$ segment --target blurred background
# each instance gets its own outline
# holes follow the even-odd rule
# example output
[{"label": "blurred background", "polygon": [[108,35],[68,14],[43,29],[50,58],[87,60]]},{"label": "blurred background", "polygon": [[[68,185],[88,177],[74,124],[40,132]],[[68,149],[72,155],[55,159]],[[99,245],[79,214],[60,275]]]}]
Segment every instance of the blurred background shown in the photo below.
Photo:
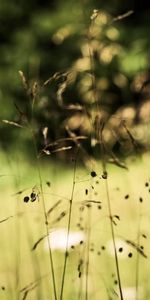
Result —
[{"label": "blurred background", "polygon": [[[98,117],[99,125],[102,119],[106,123],[104,135],[105,141],[110,149],[122,155],[129,155],[132,151],[129,141],[129,129],[142,151],[149,150],[150,132],[149,128],[150,110],[150,81],[149,52],[150,42],[149,38],[150,30],[149,24],[150,10],[150,5],[146,0],[142,1],[117,0],[109,1],[80,0],[75,1],[69,0],[63,1],[59,0],[43,1],[12,1],[6,0],[0,2],[0,34],[1,38],[0,47],[0,99],[1,121],[0,131],[1,137],[0,145],[4,149],[9,149],[19,143],[25,151],[30,152],[30,143],[26,132],[21,131],[19,126],[12,126],[7,122],[13,122],[22,126],[26,123],[26,119],[31,120],[37,136],[39,150],[58,139],[68,137],[69,130],[76,135],[90,137],[84,144],[87,151],[93,151],[98,143],[94,133],[95,128],[93,125]],[[30,110],[34,101],[34,115]],[[121,124],[122,120],[126,120],[126,128]],[[97,102],[98,106],[93,103]]]}]

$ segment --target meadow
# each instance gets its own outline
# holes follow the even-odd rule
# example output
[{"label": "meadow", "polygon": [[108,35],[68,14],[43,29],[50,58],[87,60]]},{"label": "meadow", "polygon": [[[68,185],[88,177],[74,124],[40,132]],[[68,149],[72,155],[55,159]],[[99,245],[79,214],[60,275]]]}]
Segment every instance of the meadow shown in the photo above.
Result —
[{"label": "meadow", "polygon": [[[33,9],[29,9],[29,23],[27,28],[17,34],[20,23],[17,23],[12,41],[14,58],[6,54],[6,65],[8,58],[15,63],[10,68],[10,80],[6,67],[4,79],[4,96],[1,91],[2,100],[5,99],[4,112],[1,119],[0,182],[0,300],[146,300],[150,298],[149,278],[150,266],[149,230],[150,214],[149,204],[150,198],[150,186],[149,121],[150,113],[149,90],[149,60],[147,54],[147,40],[141,35],[136,39],[137,32],[130,35],[130,28],[134,27],[132,21],[133,9],[118,15],[108,13],[103,9],[93,9],[88,15],[83,4],[73,10],[69,1],[68,11],[60,5],[56,15],[51,15],[39,5],[34,18]],[[126,30],[120,24],[129,16],[129,23]],[[33,41],[33,56],[26,49]],[[26,21],[26,14],[22,5],[21,10]],[[23,49],[23,52],[19,50],[19,57],[15,49]],[[27,54],[27,61],[23,58]]]},{"label": "meadow", "polygon": [[[37,168],[37,161],[29,160],[17,151],[15,155],[1,152],[0,197],[0,234],[1,238],[0,257],[0,280],[1,286],[0,299],[66,299],[91,299],[95,300],[103,299],[145,300],[149,298],[150,292],[149,287],[150,257],[149,241],[150,235],[149,228],[150,214],[149,205],[150,197],[149,154],[144,154],[139,157],[132,156],[126,160],[128,170],[109,164],[107,168],[108,175],[104,177],[102,164],[100,160],[91,163],[91,167],[87,168],[78,161],[69,156],[66,164],[42,158]],[[116,253],[119,271],[119,279],[116,267],[115,249]],[[112,226],[115,240],[115,248],[112,239]],[[48,244],[47,233],[50,237]],[[121,287],[122,297],[120,294]]]}]

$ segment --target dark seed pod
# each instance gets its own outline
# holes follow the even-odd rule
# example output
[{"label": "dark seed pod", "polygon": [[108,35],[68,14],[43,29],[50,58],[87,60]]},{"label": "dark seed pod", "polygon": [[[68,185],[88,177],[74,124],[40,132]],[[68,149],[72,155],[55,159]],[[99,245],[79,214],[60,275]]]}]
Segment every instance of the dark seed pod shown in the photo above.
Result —
[{"label": "dark seed pod", "polygon": [[31,200],[31,202],[32,202],[36,201],[37,197],[37,196],[33,191],[30,196]]},{"label": "dark seed pod", "polygon": [[121,246],[119,249],[119,252],[122,252],[123,250],[123,248]]},{"label": "dark seed pod", "polygon": [[85,189],[85,194],[88,195],[88,189]]},{"label": "dark seed pod", "polygon": [[29,200],[29,197],[27,196],[25,196],[23,200],[26,204]]},{"label": "dark seed pod", "polygon": [[90,251],[93,252],[94,252],[94,248],[90,248]]},{"label": "dark seed pod", "polygon": [[80,246],[81,245],[84,243],[82,239],[80,242]]},{"label": "dark seed pod", "polygon": [[104,250],[106,249],[105,246],[101,246],[101,249]]},{"label": "dark seed pod", "polygon": [[91,171],[91,177],[96,177],[97,175],[95,171]]},{"label": "dark seed pod", "polygon": [[107,179],[107,172],[105,170],[102,175],[103,180],[104,179]]},{"label": "dark seed pod", "polygon": [[99,210],[102,209],[101,205],[98,205],[97,207]]},{"label": "dark seed pod", "polygon": [[91,204],[86,204],[87,209],[88,208],[91,208],[92,207]]},{"label": "dark seed pod", "polygon": [[130,258],[132,257],[132,253],[130,252],[128,255],[129,259]]}]

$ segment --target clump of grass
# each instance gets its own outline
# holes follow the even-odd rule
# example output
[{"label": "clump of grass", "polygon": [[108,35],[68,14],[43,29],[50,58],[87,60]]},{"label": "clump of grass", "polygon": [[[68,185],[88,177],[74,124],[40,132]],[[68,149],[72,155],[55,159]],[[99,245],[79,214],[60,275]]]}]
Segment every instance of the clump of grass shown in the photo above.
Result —
[{"label": "clump of grass", "polygon": [[[45,223],[45,229],[46,233],[45,235],[47,238],[48,243],[49,247],[49,260],[52,277],[53,286],[54,298],[56,300],[57,300],[57,295],[55,279],[55,273],[54,269],[53,260],[50,242],[49,237],[49,233],[48,220],[47,216],[46,207],[43,189],[43,184],[40,167],[38,156],[38,153],[36,140],[35,133],[33,127],[33,120],[34,106],[38,92],[38,85],[36,81],[32,84],[31,88],[30,89],[29,84],[23,72],[19,70],[19,74],[21,78],[23,85],[24,88],[29,98],[29,114],[24,114],[25,124],[25,126],[29,131],[30,132],[36,159],[35,161],[39,180],[39,191],[36,191],[36,188],[33,188],[31,193],[30,196],[26,196],[24,197],[24,201],[26,204],[29,200],[32,202],[36,201],[39,197],[39,193],[40,195],[40,199],[42,203],[43,215],[44,215]],[[21,109],[17,107],[18,112],[22,115]],[[33,250],[37,247],[38,242],[34,245]],[[28,291],[27,291],[23,297],[27,297]],[[10,125],[14,125],[16,124],[12,124]]]},{"label": "clump of grass", "polygon": [[[50,286],[52,278],[53,296],[55,300],[61,300],[69,298],[73,288],[73,283],[79,280],[79,284],[76,290],[78,299],[95,299],[102,297],[109,299],[117,298],[124,300],[121,272],[121,264],[119,260],[120,255],[124,250],[123,246],[117,247],[116,239],[119,235],[122,220],[121,215],[123,214],[122,210],[114,206],[113,188],[111,190],[111,172],[109,171],[108,162],[112,163],[118,168],[127,173],[129,170],[125,163],[121,161],[105,143],[104,132],[107,126],[107,120],[100,119],[101,109],[96,88],[96,77],[94,67],[94,57],[91,44],[91,29],[89,27],[87,37],[89,48],[89,56],[91,64],[90,72],[91,74],[93,97],[92,102],[96,112],[94,117],[85,109],[92,127],[92,133],[99,147],[99,155],[101,159],[101,166],[88,154],[84,147],[84,141],[87,140],[87,136],[79,135],[67,126],[65,127],[68,136],[57,139],[55,142],[47,142],[48,128],[44,127],[43,131],[44,145],[38,150],[35,130],[33,125],[34,115],[34,110],[38,93],[38,85],[36,81],[30,86],[23,72],[19,71],[23,85],[29,99],[29,115],[25,113],[17,106],[17,110],[22,122],[18,123],[13,121],[3,120],[5,124],[17,127],[21,130],[28,130],[34,148],[35,166],[38,175],[38,184],[34,185],[28,193],[26,189],[21,189],[17,186],[17,191],[14,196],[22,197],[22,203],[27,206],[30,205],[39,205],[42,211],[42,235],[39,234],[39,238],[34,240],[31,250],[33,257],[37,250],[39,245],[46,239],[48,244],[49,262],[50,271],[47,275],[40,274],[39,278],[24,286],[17,295],[18,299],[21,293],[22,300],[27,299],[29,294],[38,288],[41,281],[50,276]],[[59,199],[55,199],[48,209],[46,204],[44,184],[40,161],[45,155],[49,157],[53,154],[60,153],[65,151],[73,156],[72,164],[73,175],[72,173],[71,192],[69,196],[57,195]],[[138,300],[139,280],[139,267],[140,257],[146,259],[147,255],[141,242],[141,206],[143,203],[143,196],[139,195],[139,209],[137,236],[136,241],[127,237],[122,239],[130,248],[126,256],[131,262],[134,257],[134,250],[137,254],[135,267],[136,287],[136,299]],[[60,258],[58,254],[57,264],[61,261],[60,265],[60,270],[54,262],[51,244],[50,233],[57,227],[65,226],[67,229],[67,236],[64,255]],[[81,240],[77,246],[73,244],[69,248],[69,239],[71,228],[75,226],[86,234],[86,241]],[[67,73],[65,79],[60,85],[57,92],[57,98],[60,107],[63,107],[63,94],[67,86]],[[138,146],[132,134],[128,128],[125,122],[121,120],[120,123],[132,145],[136,150]],[[113,265],[107,256],[107,240],[110,235],[113,243],[114,259]],[[104,292],[101,297],[101,292],[94,285],[90,288],[92,275],[98,281],[104,285]],[[131,204],[132,198],[127,188],[121,198],[127,199],[123,205]],[[1,219],[0,223],[6,223],[21,213],[17,210],[15,215],[10,215]],[[91,16],[91,27],[98,16],[98,12],[96,9]],[[68,283],[66,278],[70,276],[70,269],[73,264],[73,280]],[[57,73],[45,82],[44,86],[61,75]],[[78,168],[80,173],[84,169],[85,176],[77,178]],[[46,185],[48,189],[51,189],[52,182],[46,179]],[[40,263],[35,256],[33,263],[34,267]],[[130,13],[117,17],[114,21],[120,20]],[[145,181],[145,188],[149,190],[149,181]],[[109,277],[113,278],[113,282],[106,282]],[[65,193],[69,184],[65,182]],[[48,192],[49,197],[55,196]],[[146,240],[146,236],[144,233],[142,236]],[[16,273],[17,280],[20,273]],[[58,286],[60,282],[60,289],[58,292]],[[80,161],[82,168],[78,166]],[[120,191],[118,187],[116,193]],[[65,293],[65,289],[70,291]],[[113,268],[113,277],[111,274]],[[36,266],[40,271],[40,267]],[[98,269],[102,269],[101,273]],[[59,277],[55,275],[59,273]],[[4,285],[2,289],[4,292]]]}]

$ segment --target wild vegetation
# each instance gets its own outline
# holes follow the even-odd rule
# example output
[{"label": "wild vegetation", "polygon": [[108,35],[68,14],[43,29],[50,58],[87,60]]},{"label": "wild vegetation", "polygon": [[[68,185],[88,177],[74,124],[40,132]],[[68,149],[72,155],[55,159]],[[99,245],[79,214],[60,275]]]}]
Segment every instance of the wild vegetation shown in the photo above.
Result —
[{"label": "wild vegetation", "polygon": [[[126,62],[128,56],[117,41],[120,28],[117,24],[133,14],[131,10],[115,17],[103,10],[94,9],[88,17],[89,21],[82,24],[82,30],[79,36],[80,57],[76,57],[66,70],[59,70],[46,79],[30,78],[21,67],[18,73],[23,99],[15,99],[12,112],[2,119],[2,132],[9,132],[10,143],[3,137],[1,156],[2,164],[0,177],[1,191],[1,211],[0,226],[1,234],[0,267],[1,299],[51,299],[60,300],[75,299],[96,300],[100,299],[141,300],[148,299],[150,293],[148,280],[149,272],[149,209],[150,188],[149,165],[149,102],[148,97],[149,83],[144,84],[149,75],[144,69],[147,62],[145,57],[139,67],[137,61],[132,66],[134,75],[132,79],[128,77],[128,72]],[[65,26],[57,30],[52,38],[54,44],[60,44],[66,39],[78,34],[78,23],[75,27]],[[145,97],[144,102],[137,105],[131,100],[126,102],[128,91],[129,85],[132,91]],[[82,10],[82,20],[86,20],[86,14]],[[114,63],[115,67],[109,78],[109,73]],[[122,106],[116,101],[124,101]],[[100,65],[104,66],[100,73]],[[112,89],[118,87],[117,92]],[[16,144],[12,143],[14,137]],[[29,156],[25,154],[28,149]]]}]

